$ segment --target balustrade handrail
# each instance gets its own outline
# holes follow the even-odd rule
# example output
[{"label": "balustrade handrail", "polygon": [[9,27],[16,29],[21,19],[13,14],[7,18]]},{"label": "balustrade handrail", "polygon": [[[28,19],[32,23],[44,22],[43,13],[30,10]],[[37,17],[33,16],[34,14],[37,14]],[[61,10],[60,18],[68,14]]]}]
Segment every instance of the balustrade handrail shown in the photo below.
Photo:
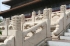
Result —
[{"label": "balustrade handrail", "polygon": [[10,39],[11,41],[14,37],[15,36],[10,36],[10,37],[6,39],[3,43],[0,43],[0,46],[5,46],[10,43],[7,43],[10,41],[11,43]]},{"label": "balustrade handrail", "polygon": [[[45,25],[46,21],[43,21],[43,22],[39,24],[34,26],[35,27],[31,27],[31,28],[26,30],[24,33],[25,35],[30,32],[32,31],[35,31],[38,27],[42,25]],[[35,30],[34,30],[34,29],[35,29]]]}]

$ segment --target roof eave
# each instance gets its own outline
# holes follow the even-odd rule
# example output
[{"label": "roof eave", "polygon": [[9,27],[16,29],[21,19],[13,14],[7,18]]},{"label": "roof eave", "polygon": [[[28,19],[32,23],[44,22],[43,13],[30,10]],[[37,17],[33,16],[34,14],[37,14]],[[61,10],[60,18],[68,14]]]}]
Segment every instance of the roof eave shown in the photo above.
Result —
[{"label": "roof eave", "polygon": [[0,14],[2,14],[15,10],[20,8],[23,7],[36,3],[42,1],[40,0],[36,0],[25,4],[23,4],[20,6],[15,7],[11,9],[1,12]]}]

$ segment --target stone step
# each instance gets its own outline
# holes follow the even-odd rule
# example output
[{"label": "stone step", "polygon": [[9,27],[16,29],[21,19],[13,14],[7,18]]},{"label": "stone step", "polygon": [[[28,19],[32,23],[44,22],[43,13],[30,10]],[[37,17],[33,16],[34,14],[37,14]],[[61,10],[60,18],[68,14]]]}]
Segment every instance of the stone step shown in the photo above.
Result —
[{"label": "stone step", "polygon": [[70,46],[70,42],[66,42],[65,40],[60,40],[56,41],[48,41],[47,44],[49,46]]},{"label": "stone step", "polygon": [[70,29],[66,30],[69,32],[70,32]]},{"label": "stone step", "polygon": [[60,36],[60,39],[69,40],[70,40],[70,37],[68,36]]},{"label": "stone step", "polygon": [[64,36],[69,36],[70,38],[70,32],[66,32],[65,31]]}]

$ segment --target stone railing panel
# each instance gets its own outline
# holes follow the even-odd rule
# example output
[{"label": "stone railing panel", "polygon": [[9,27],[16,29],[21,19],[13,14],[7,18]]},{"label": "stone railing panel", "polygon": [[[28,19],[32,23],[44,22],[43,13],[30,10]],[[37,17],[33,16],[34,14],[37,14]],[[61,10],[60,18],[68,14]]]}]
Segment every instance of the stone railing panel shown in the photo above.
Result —
[{"label": "stone railing panel", "polygon": [[[46,32],[46,28],[43,28],[47,26],[45,25],[46,23],[47,22],[43,22],[39,24],[29,29],[25,32],[23,32],[23,36],[25,37],[29,37],[30,36],[25,36],[30,32],[32,32],[32,36],[30,38],[26,39],[24,39],[23,44],[25,46],[30,46],[28,45],[33,46],[37,44],[47,37],[46,34],[47,30]],[[39,27],[41,27],[42,28],[40,32],[35,32],[38,31],[37,29],[41,28]],[[31,35],[31,34],[30,33],[30,35]],[[26,43],[27,43],[27,44],[26,45]]]},{"label": "stone railing panel", "polygon": [[[63,20],[64,16],[62,16],[58,19],[60,20],[57,20],[56,24],[57,22],[56,27],[56,29],[52,32],[52,36],[54,33],[54,35],[58,35],[63,29]],[[61,15],[63,15],[62,13]]]},{"label": "stone railing panel", "polygon": [[0,43],[0,46],[14,46],[15,45],[14,42],[14,36],[11,36],[5,40],[4,43]]}]

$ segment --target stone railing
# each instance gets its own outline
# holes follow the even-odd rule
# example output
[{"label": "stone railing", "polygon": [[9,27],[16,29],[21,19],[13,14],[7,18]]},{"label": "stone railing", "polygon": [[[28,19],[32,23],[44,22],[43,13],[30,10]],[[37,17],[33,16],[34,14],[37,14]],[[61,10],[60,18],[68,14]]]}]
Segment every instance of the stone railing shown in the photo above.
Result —
[{"label": "stone railing", "polygon": [[[36,25],[26,30],[21,31],[21,18],[19,16],[16,16],[12,17],[13,22],[14,22],[16,23],[13,23],[14,29],[15,31],[16,29],[15,36],[15,45],[18,46],[30,46],[28,45],[33,46],[34,46],[39,43],[46,38],[51,38],[51,34],[49,29],[50,27],[48,25],[48,19],[44,19],[44,21],[42,21]],[[19,27],[20,27],[20,28],[19,29]],[[47,29],[47,27],[48,27],[48,28]],[[49,31],[48,32],[48,30],[49,30]],[[38,37],[39,37],[39,38],[38,39]],[[18,43],[18,41],[19,41],[19,42]]]},{"label": "stone railing", "polygon": [[[65,5],[62,5],[64,6],[60,6],[62,7],[61,12],[62,10],[62,15],[61,13],[62,18],[61,16],[57,23],[56,28],[52,33],[52,35],[59,36],[65,32],[68,27],[68,26],[70,22],[70,18],[69,15],[70,17],[70,12],[66,11],[65,9]],[[65,10],[65,11],[64,12],[64,10]]]},{"label": "stone railing", "polygon": [[[62,15],[61,13],[62,17],[58,21],[57,24],[55,26],[56,26],[54,31],[52,32],[52,35],[54,36],[54,35],[58,35],[62,30],[60,30],[64,28],[63,26],[65,26],[65,25],[63,25],[63,22],[65,22],[64,17],[65,14]],[[65,13],[65,6],[63,5],[60,7],[60,9],[62,13]],[[56,14],[56,13],[55,13]],[[62,24],[62,25],[61,25]]]},{"label": "stone railing", "polygon": [[5,40],[4,39],[4,43],[0,43],[0,46],[15,46],[14,43],[14,36],[11,36]]},{"label": "stone railing", "polygon": [[[12,28],[13,28],[13,30],[17,30],[15,32],[16,35],[14,37],[15,37],[16,46],[22,46],[22,42],[24,46],[29,46],[30,45],[30,46],[34,46],[39,43],[44,39],[48,37],[51,37],[51,33],[50,33],[50,22],[51,22],[51,17],[53,18],[54,16],[58,16],[60,18],[57,21],[55,26],[56,26],[56,29],[53,32],[54,35],[59,35],[61,33],[61,31],[63,31],[63,29],[65,29],[68,23],[69,24],[70,22],[69,22],[70,19],[68,18],[70,14],[70,12],[69,15],[66,14],[66,9],[65,8],[67,7],[65,5],[62,5],[61,9],[60,10],[61,10],[61,13],[59,13],[60,15],[54,15],[52,16],[52,10],[51,9],[50,10],[48,8],[46,8],[43,10],[43,14],[39,14],[39,16],[38,15],[36,15],[36,12],[34,11],[32,12],[32,17],[31,18],[25,18],[23,14],[22,15],[18,16],[17,15],[12,17],[11,22],[12,23]],[[6,35],[8,35],[9,34],[9,31],[13,34],[11,31],[12,31],[12,30],[10,31],[9,29],[10,22],[9,22],[10,19],[9,18],[6,19],[6,25],[5,25],[6,26],[5,29],[7,29],[5,30],[7,33]],[[11,42],[10,42],[11,40],[13,41],[14,39],[13,37],[11,38],[6,39],[4,43],[1,43],[1,46],[3,44],[4,45],[4,43],[7,43],[7,44],[5,44],[5,45],[7,45],[7,46],[10,45],[11,46]],[[29,25],[26,26],[26,30],[23,29],[24,27],[23,26],[25,26],[26,23],[25,22],[27,22],[27,23],[30,22]],[[33,23],[34,24],[35,22],[38,22],[37,24],[34,25],[30,25],[31,24]],[[41,22],[38,22],[40,20]],[[10,43],[8,44],[8,42]],[[12,44],[14,44],[14,42]],[[66,17],[68,17],[66,18]],[[33,21],[31,22],[31,21]],[[27,26],[29,26],[27,27]],[[12,39],[13,38],[13,40]],[[24,38],[22,39],[22,38]],[[20,41],[18,42],[18,41]],[[55,13],[54,14],[55,14]],[[67,16],[66,15],[67,15]],[[67,23],[66,23],[67,22]],[[21,31],[22,30],[22,31]],[[10,35],[11,36],[11,35]],[[20,42],[20,43],[19,42]],[[14,46],[14,45],[13,46]]]},{"label": "stone railing", "polygon": [[37,17],[35,17],[36,22],[38,20],[42,20],[43,18],[42,14],[38,16],[37,14]]},{"label": "stone railing", "polygon": [[[52,36],[54,33],[54,35],[58,35],[63,29],[63,16],[61,16],[57,21],[55,28],[56,29],[52,32]],[[63,15],[62,13],[61,15]]]},{"label": "stone railing", "polygon": [[[39,14],[41,15],[36,15],[35,17],[35,21],[39,20],[39,21],[43,19],[43,14]],[[32,18],[25,18],[25,22],[31,22],[32,20]]]},{"label": "stone railing", "polygon": [[[36,25],[29,29],[23,32],[23,38],[24,36],[23,41],[23,45],[26,46],[30,46],[28,45],[33,46],[37,44],[43,40],[48,36],[45,34],[49,32],[45,30],[47,30],[47,26],[46,28],[47,24],[46,26],[46,21],[45,21],[41,22],[41,23]],[[26,45],[26,43],[27,43],[27,44]]]}]

